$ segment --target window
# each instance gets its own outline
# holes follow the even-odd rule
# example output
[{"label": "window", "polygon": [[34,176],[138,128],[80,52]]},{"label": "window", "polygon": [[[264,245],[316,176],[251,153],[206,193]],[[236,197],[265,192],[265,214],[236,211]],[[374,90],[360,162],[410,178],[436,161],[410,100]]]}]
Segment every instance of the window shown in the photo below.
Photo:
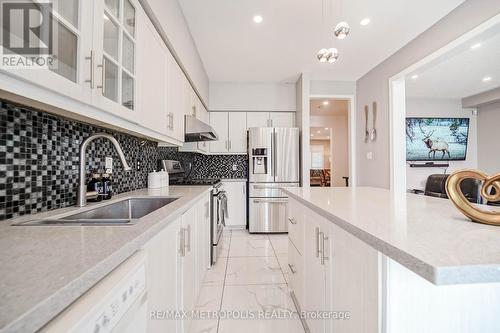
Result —
[{"label": "window", "polygon": [[323,169],[324,167],[324,161],[323,146],[317,146],[321,150],[318,150],[318,148],[314,149],[312,145],[311,147],[311,169]]}]

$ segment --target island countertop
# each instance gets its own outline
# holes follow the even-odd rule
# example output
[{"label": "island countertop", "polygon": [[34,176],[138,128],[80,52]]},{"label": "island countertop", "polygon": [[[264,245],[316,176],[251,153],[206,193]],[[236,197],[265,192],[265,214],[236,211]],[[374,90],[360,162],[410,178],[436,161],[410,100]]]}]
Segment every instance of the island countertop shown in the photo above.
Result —
[{"label": "island countertop", "polygon": [[[145,189],[116,195],[112,200],[89,205],[83,208],[70,207],[0,222],[0,332],[33,332],[39,329],[139,249],[172,221],[180,216],[204,195],[209,196],[210,186],[174,186],[169,188],[150,190]],[[139,220],[136,225],[114,226],[11,226],[12,223],[70,213],[76,213],[132,197],[152,197],[172,196],[181,198],[157,210]]]},{"label": "island countertop", "polygon": [[[471,222],[456,209],[450,200],[408,193],[404,195],[396,196],[387,189],[365,187],[349,188],[312,188],[285,188],[284,191],[293,198],[390,258],[396,261],[427,280],[437,285],[500,282],[500,227],[475,223]],[[488,206],[482,206],[483,209],[498,209]]]}]

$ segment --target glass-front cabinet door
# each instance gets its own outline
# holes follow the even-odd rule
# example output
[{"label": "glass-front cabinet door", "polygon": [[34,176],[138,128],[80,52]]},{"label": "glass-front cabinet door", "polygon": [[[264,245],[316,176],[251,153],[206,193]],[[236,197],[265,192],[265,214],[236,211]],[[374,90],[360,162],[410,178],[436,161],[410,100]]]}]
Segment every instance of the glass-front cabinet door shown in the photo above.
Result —
[{"label": "glass-front cabinet door", "polygon": [[96,58],[96,87],[93,104],[102,109],[129,120],[135,118],[136,98],[136,26],[138,2],[134,0],[95,0],[95,15],[94,46]]},{"label": "glass-front cabinet door", "polygon": [[[33,66],[24,68],[20,66],[13,68],[1,68],[0,71],[9,75],[28,81],[46,89],[54,90],[59,93],[86,103],[91,103],[91,92],[93,83],[92,56],[93,1],[83,0],[58,0],[51,2],[52,53],[46,60],[46,66],[40,67]],[[16,20],[15,15],[11,16],[10,34],[22,40],[33,37],[26,37],[22,29],[16,29]],[[36,60],[42,62],[43,55]],[[12,54],[21,56],[21,52]],[[33,11],[36,12],[38,7],[34,7]],[[23,21],[19,19],[20,27]],[[42,20],[46,16],[40,15]]]}]

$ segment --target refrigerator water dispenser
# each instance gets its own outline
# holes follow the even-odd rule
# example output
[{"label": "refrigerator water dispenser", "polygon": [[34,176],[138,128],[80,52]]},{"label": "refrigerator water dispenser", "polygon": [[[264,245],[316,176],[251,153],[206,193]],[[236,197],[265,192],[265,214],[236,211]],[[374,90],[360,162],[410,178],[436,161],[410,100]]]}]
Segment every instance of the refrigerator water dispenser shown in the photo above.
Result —
[{"label": "refrigerator water dispenser", "polygon": [[268,165],[267,161],[268,157],[267,154],[267,149],[265,148],[254,148],[253,150],[252,148],[253,170],[253,174],[267,174],[267,165]]}]

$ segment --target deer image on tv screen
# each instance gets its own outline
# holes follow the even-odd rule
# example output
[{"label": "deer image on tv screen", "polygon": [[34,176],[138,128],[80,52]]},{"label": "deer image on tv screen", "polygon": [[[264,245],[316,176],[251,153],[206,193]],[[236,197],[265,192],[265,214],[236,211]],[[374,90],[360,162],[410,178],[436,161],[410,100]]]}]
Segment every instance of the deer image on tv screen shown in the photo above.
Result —
[{"label": "deer image on tv screen", "polygon": [[406,118],[406,135],[407,161],[422,161],[445,160],[465,160],[466,156],[468,136],[469,118]]},{"label": "deer image on tv screen", "polygon": [[429,134],[423,131],[424,137],[423,141],[429,150],[428,156],[429,160],[432,152],[434,160],[436,156],[436,151],[441,151],[442,153],[441,159],[442,157],[443,159],[447,153],[449,155],[448,156],[451,160],[451,156],[449,150],[449,146],[447,142],[443,141],[433,141],[431,138],[435,131],[431,131]]}]

